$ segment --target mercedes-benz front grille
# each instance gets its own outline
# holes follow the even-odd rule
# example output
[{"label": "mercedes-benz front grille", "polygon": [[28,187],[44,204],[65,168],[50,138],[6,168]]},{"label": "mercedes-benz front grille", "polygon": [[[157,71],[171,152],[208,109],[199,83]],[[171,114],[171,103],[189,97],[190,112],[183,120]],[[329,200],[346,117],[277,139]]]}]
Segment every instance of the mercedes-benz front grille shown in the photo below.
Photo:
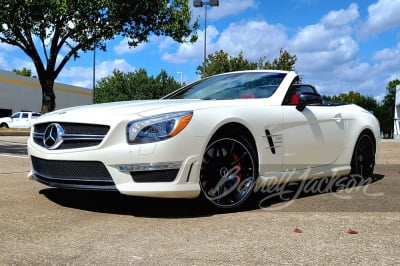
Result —
[{"label": "mercedes-benz front grille", "polygon": [[[68,149],[89,147],[99,145],[106,135],[110,128],[108,125],[104,125],[72,123],[52,122],[47,123],[35,124],[33,132],[33,139],[35,143],[43,147],[50,149]],[[52,125],[57,125],[57,127],[61,128],[62,133],[58,132],[57,131],[57,135],[54,135],[54,141],[58,141],[59,145],[53,145],[51,148],[46,139],[50,136],[46,136],[46,135]]]},{"label": "mercedes-benz front grille", "polygon": [[112,190],[116,190],[115,184],[104,164],[98,161],[76,161],[54,160],[45,160],[32,156],[33,177],[38,181],[50,186],[56,187],[69,188],[91,189]]}]

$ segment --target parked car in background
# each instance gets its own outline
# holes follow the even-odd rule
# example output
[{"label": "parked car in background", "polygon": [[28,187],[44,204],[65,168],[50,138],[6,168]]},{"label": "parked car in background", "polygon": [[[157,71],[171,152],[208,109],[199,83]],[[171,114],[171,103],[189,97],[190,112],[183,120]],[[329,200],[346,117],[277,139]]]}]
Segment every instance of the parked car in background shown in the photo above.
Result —
[{"label": "parked car in background", "polygon": [[35,112],[18,112],[11,115],[13,116],[8,117],[0,118],[0,127],[3,128],[30,128],[32,121],[33,120],[39,117],[42,114]]}]

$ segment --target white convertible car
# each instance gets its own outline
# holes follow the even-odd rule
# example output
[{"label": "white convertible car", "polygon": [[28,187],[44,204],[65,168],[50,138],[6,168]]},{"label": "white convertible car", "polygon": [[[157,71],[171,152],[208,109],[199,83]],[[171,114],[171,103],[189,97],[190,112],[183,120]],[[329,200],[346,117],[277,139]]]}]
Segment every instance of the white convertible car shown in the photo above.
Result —
[{"label": "white convertible car", "polygon": [[226,73],[200,80],[178,90],[158,100],[129,101],[90,105],[54,111],[38,118],[32,127],[28,145],[28,150],[32,165],[31,178],[52,187],[79,189],[115,190],[128,195],[174,198],[194,198],[200,195],[219,208],[232,208],[242,205],[256,189],[275,182],[285,182],[315,178],[350,175],[372,176],[380,132],[378,120],[369,112],[358,106],[350,104],[335,105],[322,102],[321,97],[313,86],[300,83],[299,76],[295,72],[258,70]]}]

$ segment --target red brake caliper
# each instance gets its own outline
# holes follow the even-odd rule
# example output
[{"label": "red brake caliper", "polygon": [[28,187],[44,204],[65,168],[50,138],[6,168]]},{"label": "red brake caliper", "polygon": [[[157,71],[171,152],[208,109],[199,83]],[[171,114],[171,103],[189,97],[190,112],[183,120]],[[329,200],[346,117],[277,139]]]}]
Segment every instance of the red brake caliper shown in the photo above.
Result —
[{"label": "red brake caliper", "polygon": [[[239,162],[238,164],[234,166],[235,169],[237,173],[235,176],[235,177],[239,182],[241,178],[241,176],[240,171],[241,173],[241,166]],[[233,157],[235,161],[240,157],[236,154],[233,154]]]}]

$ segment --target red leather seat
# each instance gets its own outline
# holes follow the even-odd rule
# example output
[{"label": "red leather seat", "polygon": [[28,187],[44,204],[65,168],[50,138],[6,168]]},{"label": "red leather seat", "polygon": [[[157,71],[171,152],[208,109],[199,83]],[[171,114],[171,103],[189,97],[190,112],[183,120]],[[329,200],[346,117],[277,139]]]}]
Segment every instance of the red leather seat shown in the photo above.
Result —
[{"label": "red leather seat", "polygon": [[294,94],[291,99],[290,102],[290,104],[295,105],[297,105],[299,102],[299,94]]},{"label": "red leather seat", "polygon": [[251,93],[246,93],[248,94],[242,94],[240,97],[240,98],[245,99],[252,98],[256,98],[256,96],[255,95]]}]

